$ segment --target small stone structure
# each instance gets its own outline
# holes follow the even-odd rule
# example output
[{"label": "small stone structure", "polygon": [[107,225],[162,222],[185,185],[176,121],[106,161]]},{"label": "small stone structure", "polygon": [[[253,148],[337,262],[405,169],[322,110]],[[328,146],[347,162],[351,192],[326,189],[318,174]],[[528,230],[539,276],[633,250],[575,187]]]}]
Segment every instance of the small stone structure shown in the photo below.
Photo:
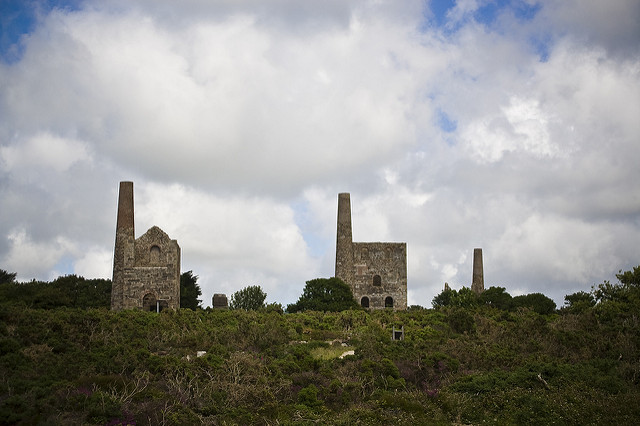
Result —
[{"label": "small stone structure", "polygon": [[484,284],[483,265],[482,248],[475,248],[473,256],[473,266],[472,279],[471,290],[478,295],[484,291]]},{"label": "small stone structure", "polygon": [[155,312],[168,308],[177,310],[180,306],[180,264],[181,252],[177,241],[172,239],[158,227],[154,226],[139,238],[135,240],[134,217],[133,182],[120,182],[114,256],[111,305],[112,310],[132,309],[136,308]]},{"label": "small stone structure", "polygon": [[363,307],[373,309],[393,308],[399,310],[405,310],[407,306],[407,270],[406,243],[373,242],[367,243],[352,241],[350,193],[339,193],[338,200],[337,235],[335,275],[350,286],[355,299]]},{"label": "small stone structure", "polygon": [[403,324],[400,328],[396,328],[395,325],[394,325],[392,329],[392,340],[404,340],[404,328]]},{"label": "small stone structure", "polygon": [[212,305],[214,309],[228,309],[228,300],[226,295],[224,294],[214,294],[213,298],[212,299]]}]

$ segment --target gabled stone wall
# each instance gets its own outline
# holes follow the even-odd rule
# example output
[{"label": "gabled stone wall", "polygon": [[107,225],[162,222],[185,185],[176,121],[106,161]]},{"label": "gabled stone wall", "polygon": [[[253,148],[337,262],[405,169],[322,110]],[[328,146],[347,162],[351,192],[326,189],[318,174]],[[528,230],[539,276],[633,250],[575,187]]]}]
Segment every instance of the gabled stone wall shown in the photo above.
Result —
[{"label": "gabled stone wall", "polygon": [[133,182],[121,182],[120,189],[114,258],[112,297],[111,309],[116,310],[137,308],[146,310],[175,309],[180,308],[180,260],[181,254],[179,245],[158,227],[154,226],[138,239],[134,239],[133,190]]}]

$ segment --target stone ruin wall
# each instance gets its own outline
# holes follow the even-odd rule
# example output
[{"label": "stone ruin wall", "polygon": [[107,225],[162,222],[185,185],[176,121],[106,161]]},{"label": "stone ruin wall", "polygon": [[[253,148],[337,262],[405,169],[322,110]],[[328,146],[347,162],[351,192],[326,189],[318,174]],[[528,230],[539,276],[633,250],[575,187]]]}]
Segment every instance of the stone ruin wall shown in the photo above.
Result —
[{"label": "stone ruin wall", "polygon": [[116,228],[116,242],[114,252],[113,284],[111,309],[116,310],[137,308],[146,310],[167,309],[178,309],[180,305],[180,248],[176,240],[171,240],[168,235],[155,225],[138,239],[134,239],[133,182],[121,182],[118,209],[118,220]]},{"label": "stone ruin wall", "polygon": [[349,285],[357,302],[362,306],[372,309],[383,309],[387,307],[402,310],[407,309],[407,258],[406,243],[368,242],[352,242],[350,194],[341,192],[338,197],[338,210],[335,276],[339,278]]},{"label": "stone ruin wall", "polygon": [[[171,240],[168,235],[155,225],[135,241],[135,265],[132,271],[129,282],[132,298],[138,300],[143,299],[148,295],[147,299],[160,301],[161,307],[177,309],[180,305],[180,248],[175,240]],[[142,309],[153,310],[153,306],[142,306]]]},{"label": "stone ruin wall", "polygon": [[212,300],[212,307],[215,309],[228,309],[228,302],[226,294],[218,293],[217,293],[213,295]]},{"label": "stone ruin wall", "polygon": [[382,308],[388,305],[388,297],[392,298],[391,305],[396,309],[404,311],[407,307],[407,276],[406,253],[406,243],[368,243],[356,242],[352,244],[354,256],[354,278],[352,288],[355,298],[362,306],[362,298],[366,296],[369,300],[369,307],[373,309]]}]

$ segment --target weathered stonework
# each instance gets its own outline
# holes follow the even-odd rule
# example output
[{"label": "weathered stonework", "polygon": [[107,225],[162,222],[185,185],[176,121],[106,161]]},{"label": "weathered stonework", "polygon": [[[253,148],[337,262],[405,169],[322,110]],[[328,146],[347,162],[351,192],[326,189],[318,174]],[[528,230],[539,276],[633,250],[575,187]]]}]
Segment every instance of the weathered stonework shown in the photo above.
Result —
[{"label": "weathered stonework", "polygon": [[173,240],[157,226],[153,226],[143,235],[135,239],[134,221],[133,182],[120,182],[120,186],[114,255],[113,276],[111,310],[132,309],[136,308],[145,310],[156,311],[168,308],[173,309],[178,309],[180,305],[180,248],[176,240]]},{"label": "weathered stonework", "polygon": [[341,192],[338,197],[338,210],[336,256],[335,276],[341,279],[350,286],[356,301],[364,307],[372,309],[383,309],[386,307],[401,310],[407,309],[407,264],[406,243],[371,242],[373,243],[352,242],[350,194]]},{"label": "weathered stonework", "polygon": [[221,294],[215,293],[212,299],[212,305],[214,309],[228,309],[228,300],[226,295],[225,294]]},{"label": "weathered stonework", "polygon": [[475,248],[473,258],[473,268],[471,290],[475,293],[479,295],[484,291],[484,282],[483,267],[482,248]]}]

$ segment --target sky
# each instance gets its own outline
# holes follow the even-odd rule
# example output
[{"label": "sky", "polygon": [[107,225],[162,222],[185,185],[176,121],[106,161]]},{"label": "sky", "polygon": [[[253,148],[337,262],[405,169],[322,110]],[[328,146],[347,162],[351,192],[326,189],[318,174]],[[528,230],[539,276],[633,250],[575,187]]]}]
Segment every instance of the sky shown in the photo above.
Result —
[{"label": "sky", "polygon": [[483,248],[485,287],[502,286],[512,295],[541,292],[562,305],[564,296],[615,278],[615,273],[640,265],[640,4],[637,0],[422,0],[327,0],[323,1],[269,0],[0,0],[0,268],[17,274],[20,281],[52,279],[70,273],[92,278],[111,278],[119,181],[134,181],[137,238],[155,224],[179,242],[182,252],[182,270],[197,274],[204,306],[210,306],[213,293],[231,294],[249,285],[261,285],[269,302],[292,303],[300,296],[307,280],[334,275],[338,192],[350,192],[354,242],[407,242],[408,304],[428,307],[447,281],[454,290],[471,284],[473,248]]}]

